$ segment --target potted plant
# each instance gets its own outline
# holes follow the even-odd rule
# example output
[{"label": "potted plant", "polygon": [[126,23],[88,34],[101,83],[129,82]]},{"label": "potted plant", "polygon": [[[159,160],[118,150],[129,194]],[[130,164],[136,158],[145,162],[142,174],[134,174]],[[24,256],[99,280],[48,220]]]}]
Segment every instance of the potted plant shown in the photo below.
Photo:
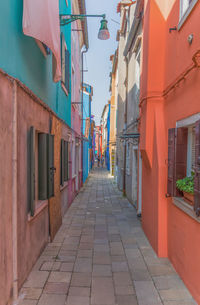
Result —
[{"label": "potted plant", "polygon": [[194,201],[194,172],[192,172],[190,177],[186,177],[182,179],[176,181],[176,185],[177,189],[178,189],[183,192],[184,197],[189,203],[189,204],[193,205]]}]

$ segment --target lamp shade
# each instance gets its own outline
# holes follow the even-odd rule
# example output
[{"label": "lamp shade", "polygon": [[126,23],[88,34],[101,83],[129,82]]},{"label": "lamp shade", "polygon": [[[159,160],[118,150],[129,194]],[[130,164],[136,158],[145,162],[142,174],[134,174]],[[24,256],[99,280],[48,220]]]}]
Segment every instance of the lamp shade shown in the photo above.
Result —
[{"label": "lamp shade", "polygon": [[102,40],[106,40],[110,38],[110,34],[108,29],[107,24],[108,23],[106,19],[104,17],[101,21],[101,25],[98,35],[98,39]]}]

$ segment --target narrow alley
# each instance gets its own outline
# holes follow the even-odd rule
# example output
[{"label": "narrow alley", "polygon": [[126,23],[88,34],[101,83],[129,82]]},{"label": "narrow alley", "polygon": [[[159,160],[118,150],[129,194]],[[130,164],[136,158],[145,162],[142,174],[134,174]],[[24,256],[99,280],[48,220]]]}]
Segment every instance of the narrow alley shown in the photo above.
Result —
[{"label": "narrow alley", "polygon": [[135,210],[117,188],[114,180],[105,169],[95,168],[91,173],[86,183],[63,218],[63,223],[53,242],[49,243],[38,260],[20,292],[20,305],[123,305],[157,305],[161,304],[168,305],[191,305],[196,303],[175,271],[168,259],[158,258],[147,240],[142,229]]}]

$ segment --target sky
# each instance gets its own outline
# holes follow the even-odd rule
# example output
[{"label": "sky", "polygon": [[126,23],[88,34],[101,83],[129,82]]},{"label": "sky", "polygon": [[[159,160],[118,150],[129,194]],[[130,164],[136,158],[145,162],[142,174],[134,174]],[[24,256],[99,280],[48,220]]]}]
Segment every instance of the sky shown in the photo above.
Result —
[{"label": "sky", "polygon": [[[100,22],[101,18],[88,18],[89,49],[84,58],[84,70],[88,69],[88,72],[84,73],[84,81],[93,87],[94,92],[92,104],[92,112],[95,117],[96,126],[100,123],[101,116],[104,106],[110,98],[109,85],[110,87],[110,79],[109,75],[112,69],[112,65],[110,60],[110,56],[115,53],[117,46],[116,35],[119,28],[119,22],[120,17],[117,13],[117,5],[120,0],[86,0],[86,8],[87,14],[106,14],[106,18],[108,21],[108,26],[110,34],[110,39],[105,41],[100,41],[97,37],[100,26]],[[111,19],[115,20],[116,22],[112,21]]]}]

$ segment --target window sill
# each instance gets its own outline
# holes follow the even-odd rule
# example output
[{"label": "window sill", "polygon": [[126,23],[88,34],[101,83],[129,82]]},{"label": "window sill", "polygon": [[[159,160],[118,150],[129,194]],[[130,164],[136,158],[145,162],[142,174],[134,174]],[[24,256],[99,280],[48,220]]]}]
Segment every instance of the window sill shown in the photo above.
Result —
[{"label": "window sill", "polygon": [[200,218],[197,217],[193,209],[193,206],[191,206],[181,197],[173,197],[172,200],[173,204],[180,209],[189,216],[195,220],[199,223],[200,223]]},{"label": "window sill", "polygon": [[63,191],[68,185],[68,181],[65,181],[63,187],[61,184],[60,187],[60,191]]},{"label": "window sill", "polygon": [[180,30],[183,25],[192,11],[198,1],[199,0],[193,0],[184,14],[181,18],[178,25],[178,30]]},{"label": "window sill", "polygon": [[34,220],[48,205],[48,200],[43,200],[45,201],[39,201],[36,203],[37,207],[35,211],[35,212],[34,216],[31,216],[29,212],[28,217],[28,222],[30,222]]}]

